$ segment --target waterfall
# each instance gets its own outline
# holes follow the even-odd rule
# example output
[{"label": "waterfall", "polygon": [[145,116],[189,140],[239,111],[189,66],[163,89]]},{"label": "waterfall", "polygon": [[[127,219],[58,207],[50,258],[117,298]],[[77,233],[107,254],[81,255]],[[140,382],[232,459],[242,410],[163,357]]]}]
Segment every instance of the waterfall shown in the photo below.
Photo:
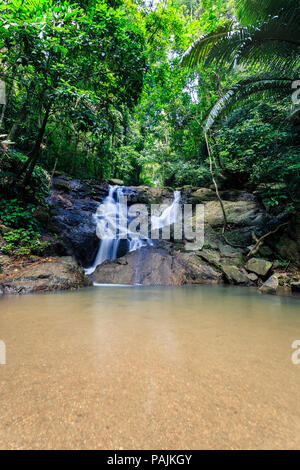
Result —
[{"label": "waterfall", "polygon": [[181,192],[179,191],[174,191],[174,198],[173,203],[164,210],[161,215],[157,216],[153,215],[151,218],[151,223],[152,229],[159,229],[172,224],[176,221],[177,210],[180,203],[181,197]]},{"label": "waterfall", "polygon": [[[101,204],[101,213],[99,216],[98,211],[93,216],[96,220],[97,228],[101,223],[103,226],[103,219],[105,219],[106,224],[110,229],[105,236],[101,237],[99,249],[92,266],[86,269],[85,272],[88,275],[93,273],[98,265],[102,264],[105,260],[113,260],[128,252],[136,251],[143,247],[149,246],[153,246],[153,241],[149,238],[143,238],[132,232],[128,229],[129,218],[127,214],[123,214],[126,220],[126,226],[123,227],[120,223],[120,216],[119,212],[121,199],[126,196],[127,187],[117,186],[109,186],[109,194]],[[176,218],[176,211],[180,202],[181,196],[180,191],[174,191],[174,199],[171,205],[164,209],[162,213],[158,216],[154,215],[151,218],[151,225],[152,229],[159,229],[169,225],[173,224]],[[116,232],[116,236],[112,237],[111,233]]]}]

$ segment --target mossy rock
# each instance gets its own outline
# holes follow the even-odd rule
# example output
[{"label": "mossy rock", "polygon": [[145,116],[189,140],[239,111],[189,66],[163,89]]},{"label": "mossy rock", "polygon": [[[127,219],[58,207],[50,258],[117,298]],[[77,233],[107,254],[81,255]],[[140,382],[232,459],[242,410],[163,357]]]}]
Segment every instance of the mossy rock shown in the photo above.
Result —
[{"label": "mossy rock", "polygon": [[247,270],[255,273],[261,276],[266,276],[272,266],[272,262],[265,260],[257,258],[252,258],[247,262],[246,267]]},{"label": "mossy rock", "polygon": [[114,178],[111,179],[107,182],[112,185],[122,186],[124,185],[124,181],[120,179]]},{"label": "mossy rock", "polygon": [[58,181],[54,183],[54,188],[59,191],[67,193],[70,193],[71,189],[70,188],[67,184],[63,182]]},{"label": "mossy rock", "polygon": [[229,281],[234,283],[237,284],[248,284],[249,280],[247,276],[241,272],[239,268],[237,266],[231,265],[222,265],[222,269],[226,277]]}]

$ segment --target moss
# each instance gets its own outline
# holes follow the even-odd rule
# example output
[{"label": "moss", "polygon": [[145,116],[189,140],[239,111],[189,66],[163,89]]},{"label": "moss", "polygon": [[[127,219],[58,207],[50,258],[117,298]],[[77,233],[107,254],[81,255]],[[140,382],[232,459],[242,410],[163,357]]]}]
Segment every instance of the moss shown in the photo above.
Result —
[{"label": "moss", "polygon": [[57,182],[54,184],[55,190],[56,188],[59,192],[60,191],[67,193],[70,193],[70,187],[66,184],[62,182]]}]

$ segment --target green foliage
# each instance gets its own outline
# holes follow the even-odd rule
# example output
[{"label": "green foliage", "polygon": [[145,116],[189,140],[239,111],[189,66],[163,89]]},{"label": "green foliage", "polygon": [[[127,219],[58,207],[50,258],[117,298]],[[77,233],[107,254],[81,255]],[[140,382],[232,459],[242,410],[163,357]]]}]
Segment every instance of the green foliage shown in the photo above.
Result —
[{"label": "green foliage", "polygon": [[43,168],[36,166],[32,176],[32,185],[24,189],[23,194],[18,186],[18,179],[17,174],[20,168],[26,162],[26,157],[16,152],[13,152],[9,155],[1,154],[0,161],[0,179],[1,183],[0,190],[1,194],[0,205],[0,223],[6,227],[2,235],[2,240],[4,243],[1,247],[1,251],[6,254],[18,257],[32,255],[42,255],[44,250],[48,246],[48,242],[41,242],[41,233],[43,228],[34,215],[38,205],[44,204],[44,200],[48,193],[48,183],[49,177]]},{"label": "green foliage", "polygon": [[[247,80],[236,84],[221,96],[210,112],[206,125],[206,130],[212,126],[219,115],[225,112],[230,112],[230,108],[241,100],[249,97],[250,94],[269,91],[279,93],[286,98],[292,82],[296,78],[295,71],[299,65],[300,39],[300,8],[294,4],[293,0],[284,1],[280,0],[269,0],[257,1],[235,0],[236,9],[238,17],[243,26],[239,26],[233,21],[218,25],[214,30],[194,41],[181,58],[181,64],[194,67],[214,64],[219,69],[227,65],[232,69],[238,65],[246,67],[252,72]],[[258,68],[262,71],[258,76],[257,72]],[[262,72],[267,75],[262,77]]]},{"label": "green foliage", "polygon": [[1,223],[9,227],[18,229],[25,227],[32,231],[39,231],[40,227],[38,222],[33,215],[36,208],[35,204],[28,203],[23,204],[20,200],[15,199],[9,200],[5,200],[1,199],[0,202],[0,217]]},{"label": "green foliage", "polygon": [[41,242],[39,233],[29,229],[28,230],[21,228],[12,230],[2,235],[4,240],[5,240],[6,244],[1,247],[1,251],[6,254],[18,257],[33,255],[42,255],[45,249],[49,246],[49,242]]},{"label": "green foliage", "polygon": [[271,205],[277,205],[281,202],[285,202],[290,196],[296,196],[299,190],[300,176],[299,170],[300,166],[299,137],[296,129],[291,125],[282,126],[282,111],[280,112],[272,105],[254,103],[244,107],[231,116],[226,125],[221,128],[216,135],[216,142],[214,146],[214,150],[221,160],[223,171],[226,175],[229,182],[234,182],[235,185],[255,187],[260,185],[263,198]]},{"label": "green foliage", "polygon": [[179,162],[169,162],[166,166],[166,171],[165,182],[167,186],[176,187],[192,186],[193,187],[207,187],[210,183],[210,174],[208,166],[202,165],[191,164],[190,162]]},{"label": "green foliage", "polygon": [[17,152],[10,152],[9,156],[5,154],[0,155],[0,196],[7,198],[21,198],[29,200],[33,203],[43,202],[49,191],[48,187],[49,185],[49,176],[43,168],[36,166],[33,172],[31,186],[26,187],[21,189],[19,185],[19,179],[18,174],[23,164],[27,161],[27,157]]},{"label": "green foliage", "polygon": [[[210,140],[220,180],[224,186],[258,188],[267,204],[289,204],[297,194],[299,183],[299,143],[296,114],[290,122],[285,120],[290,101],[292,80],[299,64],[299,9],[292,0],[179,0],[152,2],[112,0],[71,1],[6,0],[0,8],[0,57],[7,86],[8,104],[3,110],[2,132],[15,142],[21,153],[2,154],[0,160],[0,195],[17,207],[10,207],[10,215],[2,211],[7,224],[12,227],[38,231],[36,226],[28,227],[33,208],[26,205],[42,202],[47,195],[49,178],[43,169],[65,172],[72,176],[103,181],[113,178],[123,179],[126,185],[210,186],[211,182],[203,128],[210,129]],[[22,188],[21,174],[29,171],[25,166],[33,160],[34,168],[30,183]],[[178,66],[181,57],[182,64],[193,65],[193,69]]]}]

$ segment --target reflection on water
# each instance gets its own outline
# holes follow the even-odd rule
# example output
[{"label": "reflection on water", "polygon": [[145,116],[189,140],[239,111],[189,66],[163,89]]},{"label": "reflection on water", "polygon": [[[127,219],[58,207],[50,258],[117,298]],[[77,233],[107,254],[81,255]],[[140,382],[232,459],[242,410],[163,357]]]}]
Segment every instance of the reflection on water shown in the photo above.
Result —
[{"label": "reflection on water", "polygon": [[294,298],[257,295],[246,289],[202,286],[185,288],[120,287],[99,287],[71,293],[0,298],[0,339],[6,343],[7,364],[0,367],[0,448],[101,448],[114,449],[262,448],[300,448],[300,404],[299,400],[300,366],[291,364],[292,342],[300,337],[300,300]]}]

